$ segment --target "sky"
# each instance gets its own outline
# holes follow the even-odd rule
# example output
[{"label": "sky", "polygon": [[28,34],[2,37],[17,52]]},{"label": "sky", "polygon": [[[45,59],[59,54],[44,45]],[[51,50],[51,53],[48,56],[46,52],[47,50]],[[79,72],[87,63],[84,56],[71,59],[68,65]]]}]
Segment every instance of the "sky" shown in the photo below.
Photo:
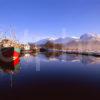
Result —
[{"label": "sky", "polygon": [[[22,42],[31,42],[39,40],[44,38],[51,37],[55,38],[67,36],[74,36],[76,37],[81,35],[85,33],[89,33],[94,32],[99,34],[100,32],[100,0],[0,0],[0,31],[7,35],[13,31],[15,31],[15,34],[18,40]],[[12,37],[14,35],[13,33]]]}]

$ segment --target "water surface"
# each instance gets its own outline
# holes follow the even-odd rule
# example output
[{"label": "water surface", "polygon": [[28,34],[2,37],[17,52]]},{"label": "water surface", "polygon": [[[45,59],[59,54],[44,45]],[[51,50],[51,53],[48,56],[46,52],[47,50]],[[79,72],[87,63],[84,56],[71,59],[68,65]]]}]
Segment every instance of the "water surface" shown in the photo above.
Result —
[{"label": "water surface", "polygon": [[72,96],[73,98],[77,96],[78,97],[84,96],[89,97],[95,97],[99,96],[100,90],[100,57],[86,56],[72,54],[68,54],[56,52],[45,52],[43,53],[38,53],[40,54],[35,53],[31,54],[25,54],[21,55],[19,64],[16,67],[16,68],[11,71],[7,70],[3,70],[5,69],[1,67],[0,76],[0,93],[1,98],[14,97],[19,98],[23,97],[24,98],[28,97],[49,96],[57,96],[55,97],[64,96]]}]

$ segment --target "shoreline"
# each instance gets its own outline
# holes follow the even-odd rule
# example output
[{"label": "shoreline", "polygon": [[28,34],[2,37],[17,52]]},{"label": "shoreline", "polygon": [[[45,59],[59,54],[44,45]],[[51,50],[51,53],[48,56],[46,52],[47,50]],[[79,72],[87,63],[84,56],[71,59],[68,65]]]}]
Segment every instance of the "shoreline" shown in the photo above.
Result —
[{"label": "shoreline", "polygon": [[61,50],[55,50],[49,49],[46,51],[51,52],[60,52],[70,54],[74,54],[87,55],[91,56],[100,57],[100,52],[94,52],[92,51],[93,52],[90,51],[86,52],[82,51],[84,52],[80,51],[73,51]]}]

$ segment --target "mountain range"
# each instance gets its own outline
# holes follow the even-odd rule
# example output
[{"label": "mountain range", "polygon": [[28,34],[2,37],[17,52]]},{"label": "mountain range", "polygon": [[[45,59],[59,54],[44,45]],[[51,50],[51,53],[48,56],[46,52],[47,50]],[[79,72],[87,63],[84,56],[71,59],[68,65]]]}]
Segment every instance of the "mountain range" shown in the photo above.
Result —
[{"label": "mountain range", "polygon": [[47,42],[51,42],[55,44],[65,44],[76,41],[86,41],[84,42],[88,41],[92,41],[95,40],[100,41],[100,35],[99,35],[95,33],[86,33],[84,34],[79,37],[67,37],[61,38],[63,37],[59,38],[54,39],[56,38],[48,38],[40,40],[36,42],[34,42],[38,45],[43,45],[47,43]]},{"label": "mountain range", "polygon": [[96,52],[100,52],[100,35],[95,33],[86,33],[82,35],[81,36],[76,38],[72,37],[59,38],[53,39],[55,38],[49,38],[43,39],[39,41],[36,42],[37,45],[41,47],[43,47],[49,49],[54,49],[59,50],[63,49],[64,50],[79,51],[85,52],[90,51],[90,52],[95,51]]}]

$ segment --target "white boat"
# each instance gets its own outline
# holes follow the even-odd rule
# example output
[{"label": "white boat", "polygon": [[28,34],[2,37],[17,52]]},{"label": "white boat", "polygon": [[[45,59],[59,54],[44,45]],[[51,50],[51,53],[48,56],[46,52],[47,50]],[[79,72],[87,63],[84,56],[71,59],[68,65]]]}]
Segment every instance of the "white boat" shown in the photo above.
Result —
[{"label": "white boat", "polygon": [[26,51],[30,50],[30,45],[26,44],[24,47],[25,52]]}]

